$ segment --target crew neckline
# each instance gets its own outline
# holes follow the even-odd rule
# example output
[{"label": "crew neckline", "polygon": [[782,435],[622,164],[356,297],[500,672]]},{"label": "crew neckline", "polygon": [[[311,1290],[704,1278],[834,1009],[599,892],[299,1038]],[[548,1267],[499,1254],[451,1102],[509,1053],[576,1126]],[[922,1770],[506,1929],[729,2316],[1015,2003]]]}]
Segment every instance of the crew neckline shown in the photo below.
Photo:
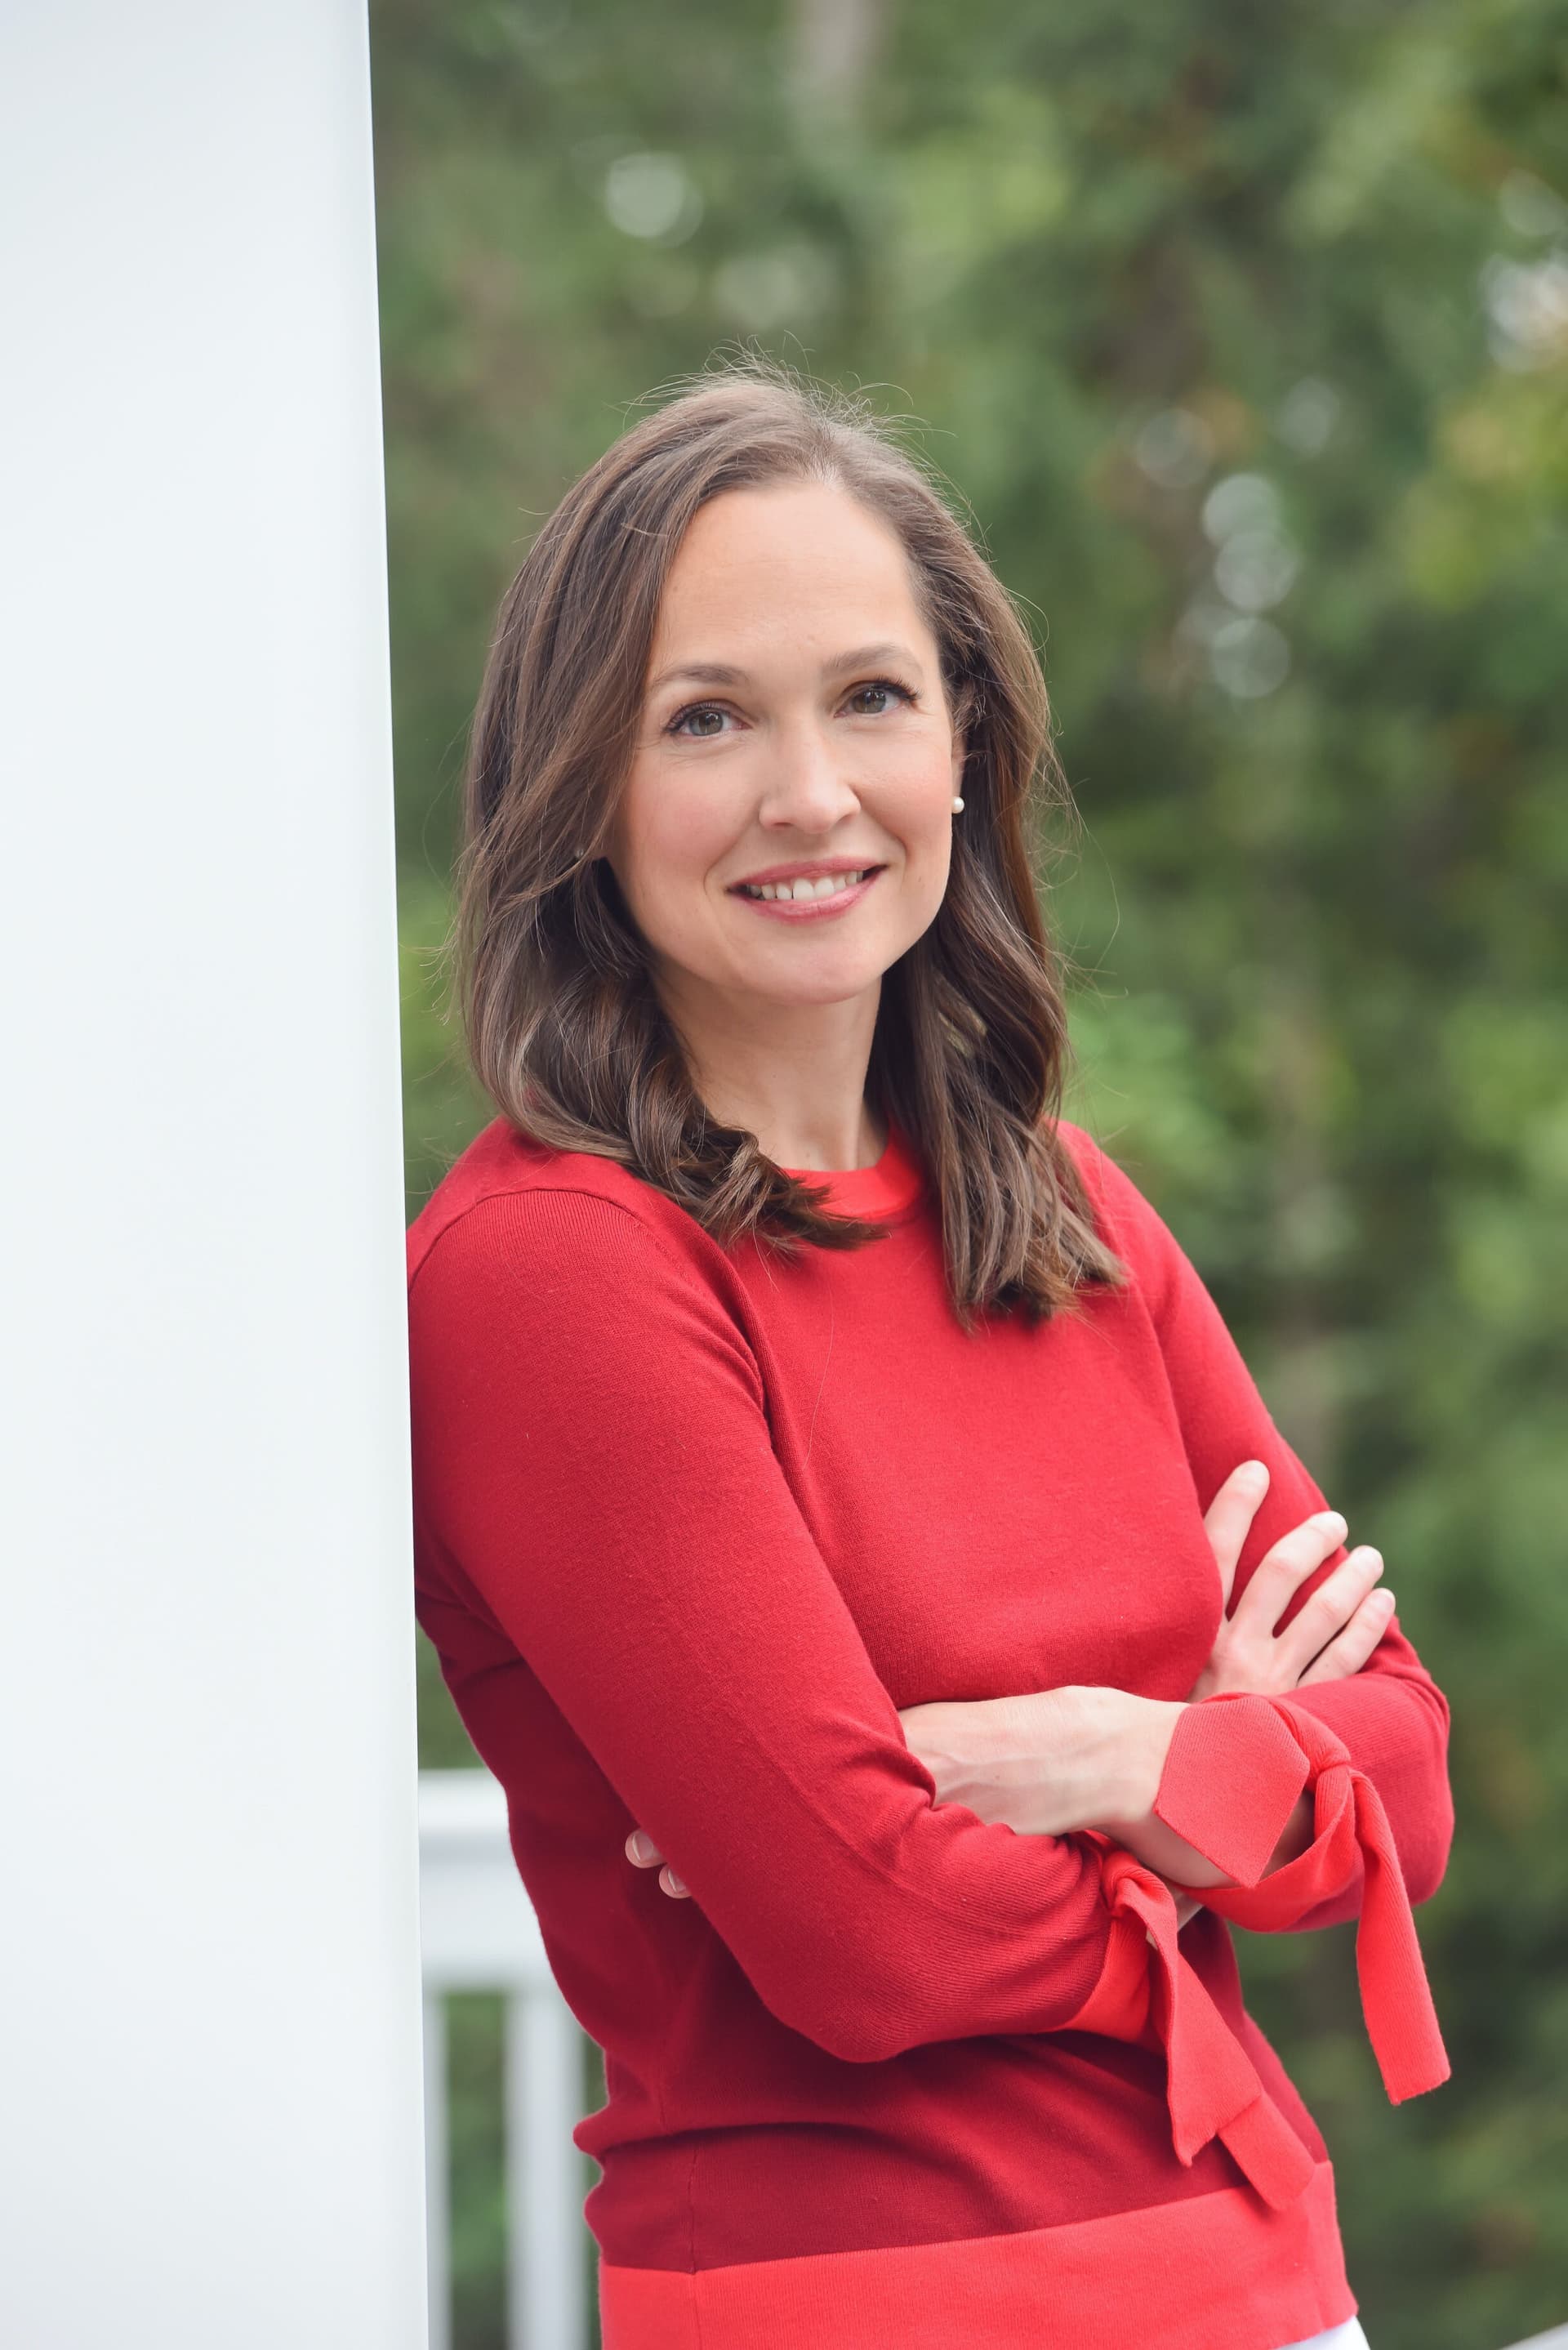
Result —
[{"label": "crew neckline", "polygon": [[819,1204],[833,1212],[879,1219],[909,1208],[919,1196],[926,1183],[922,1166],[896,1123],[888,1118],[887,1140],[879,1159],[866,1168],[830,1170],[788,1167],[781,1170],[814,1186],[826,1186],[828,1197]]}]

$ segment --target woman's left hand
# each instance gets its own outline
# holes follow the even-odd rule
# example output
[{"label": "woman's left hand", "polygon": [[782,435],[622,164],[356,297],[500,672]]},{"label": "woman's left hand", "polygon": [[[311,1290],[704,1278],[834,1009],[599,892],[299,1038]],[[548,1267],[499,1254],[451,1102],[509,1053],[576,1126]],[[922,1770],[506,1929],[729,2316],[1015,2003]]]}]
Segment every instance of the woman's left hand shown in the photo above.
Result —
[{"label": "woman's left hand", "polygon": [[1240,1556],[1270,1481],[1265,1463],[1244,1461],[1221,1485],[1204,1517],[1205,1527],[1219,1573],[1223,1607],[1210,1654],[1189,1695],[1189,1702],[1231,1692],[1284,1696],[1298,1686],[1353,1676],[1369,1659],[1393,1618],[1393,1595],[1376,1588],[1384,1568],[1381,1554],[1368,1544],[1355,1547],[1282,1628],[1278,1627],[1301,1588],[1333,1554],[1347,1533],[1345,1518],[1331,1510],[1315,1513],[1281,1536],[1262,1556],[1234,1610],[1231,1605]]}]

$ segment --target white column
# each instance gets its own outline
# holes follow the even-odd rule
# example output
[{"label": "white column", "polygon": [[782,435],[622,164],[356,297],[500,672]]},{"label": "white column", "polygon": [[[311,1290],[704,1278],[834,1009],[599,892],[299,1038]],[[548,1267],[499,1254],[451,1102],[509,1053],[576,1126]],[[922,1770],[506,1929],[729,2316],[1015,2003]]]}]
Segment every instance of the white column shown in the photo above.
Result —
[{"label": "white column", "polygon": [[0,13],[0,160],[5,343],[0,392],[0,771],[5,776],[5,1320],[13,1381],[3,1412],[0,1718],[0,2340],[36,2350],[417,2350],[425,2339],[415,1803],[394,898],[369,88],[364,0],[23,0]]}]

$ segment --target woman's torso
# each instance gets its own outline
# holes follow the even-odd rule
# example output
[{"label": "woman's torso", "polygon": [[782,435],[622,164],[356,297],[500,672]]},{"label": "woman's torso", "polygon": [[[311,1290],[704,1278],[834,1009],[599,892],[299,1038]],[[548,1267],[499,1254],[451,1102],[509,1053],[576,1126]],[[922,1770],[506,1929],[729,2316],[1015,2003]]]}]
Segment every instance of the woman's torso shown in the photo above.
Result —
[{"label": "woman's torso", "polygon": [[[694,2268],[1048,2229],[1237,2187],[1240,2173],[1216,2141],[1184,2168],[1173,2158],[1161,2054],[1083,2033],[982,2035],[919,2046],[874,2066],[839,2061],[769,2012],[718,1936],[625,1858],[626,1808],[531,1672],[464,1589],[462,1565],[422,1538],[420,1607],[477,1749],[508,1791],[514,1848],[562,1991],[606,2054],[607,2102],[576,2134],[604,2170],[586,2206],[607,2261],[633,2267]],[[1136,1294],[1087,1293],[1084,1315],[1034,1327],[998,1317],[966,1337],[949,1305],[930,1201],[910,1196],[895,1137],[893,1159],[842,1186],[841,1205],[896,1216],[889,1237],[859,1252],[805,1251],[794,1264],[744,1243],[725,1259],[681,1216],[697,1276],[711,1277],[761,1373],[773,1451],[883,1683],[898,1708],[1085,1682],[1180,1699],[1207,1658],[1221,1607],[1219,1583],[1150,1321]],[[1227,1929],[1205,1912],[1183,1934],[1183,1948],[1248,2048],[1264,2085],[1321,2163],[1324,2143],[1265,2042],[1244,2015]],[[647,1213],[680,1215],[649,1193]],[[491,1129],[486,1149],[514,1148]]]}]

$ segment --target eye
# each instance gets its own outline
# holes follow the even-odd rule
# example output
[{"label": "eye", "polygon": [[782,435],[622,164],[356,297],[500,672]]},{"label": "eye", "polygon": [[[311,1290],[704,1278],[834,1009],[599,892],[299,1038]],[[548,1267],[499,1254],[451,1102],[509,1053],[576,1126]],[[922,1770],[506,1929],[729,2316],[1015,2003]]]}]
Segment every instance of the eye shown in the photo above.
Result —
[{"label": "eye", "polygon": [[689,732],[689,739],[711,739],[721,730],[724,713],[718,706],[711,704],[691,705],[677,713],[666,731],[672,734]]},{"label": "eye", "polygon": [[882,697],[881,706],[869,709],[860,708],[853,712],[858,715],[885,715],[888,697],[895,697],[904,704],[912,704],[914,697],[909,690],[891,680],[882,679],[869,681],[854,689],[848,698],[850,705],[862,702],[866,697]]}]

